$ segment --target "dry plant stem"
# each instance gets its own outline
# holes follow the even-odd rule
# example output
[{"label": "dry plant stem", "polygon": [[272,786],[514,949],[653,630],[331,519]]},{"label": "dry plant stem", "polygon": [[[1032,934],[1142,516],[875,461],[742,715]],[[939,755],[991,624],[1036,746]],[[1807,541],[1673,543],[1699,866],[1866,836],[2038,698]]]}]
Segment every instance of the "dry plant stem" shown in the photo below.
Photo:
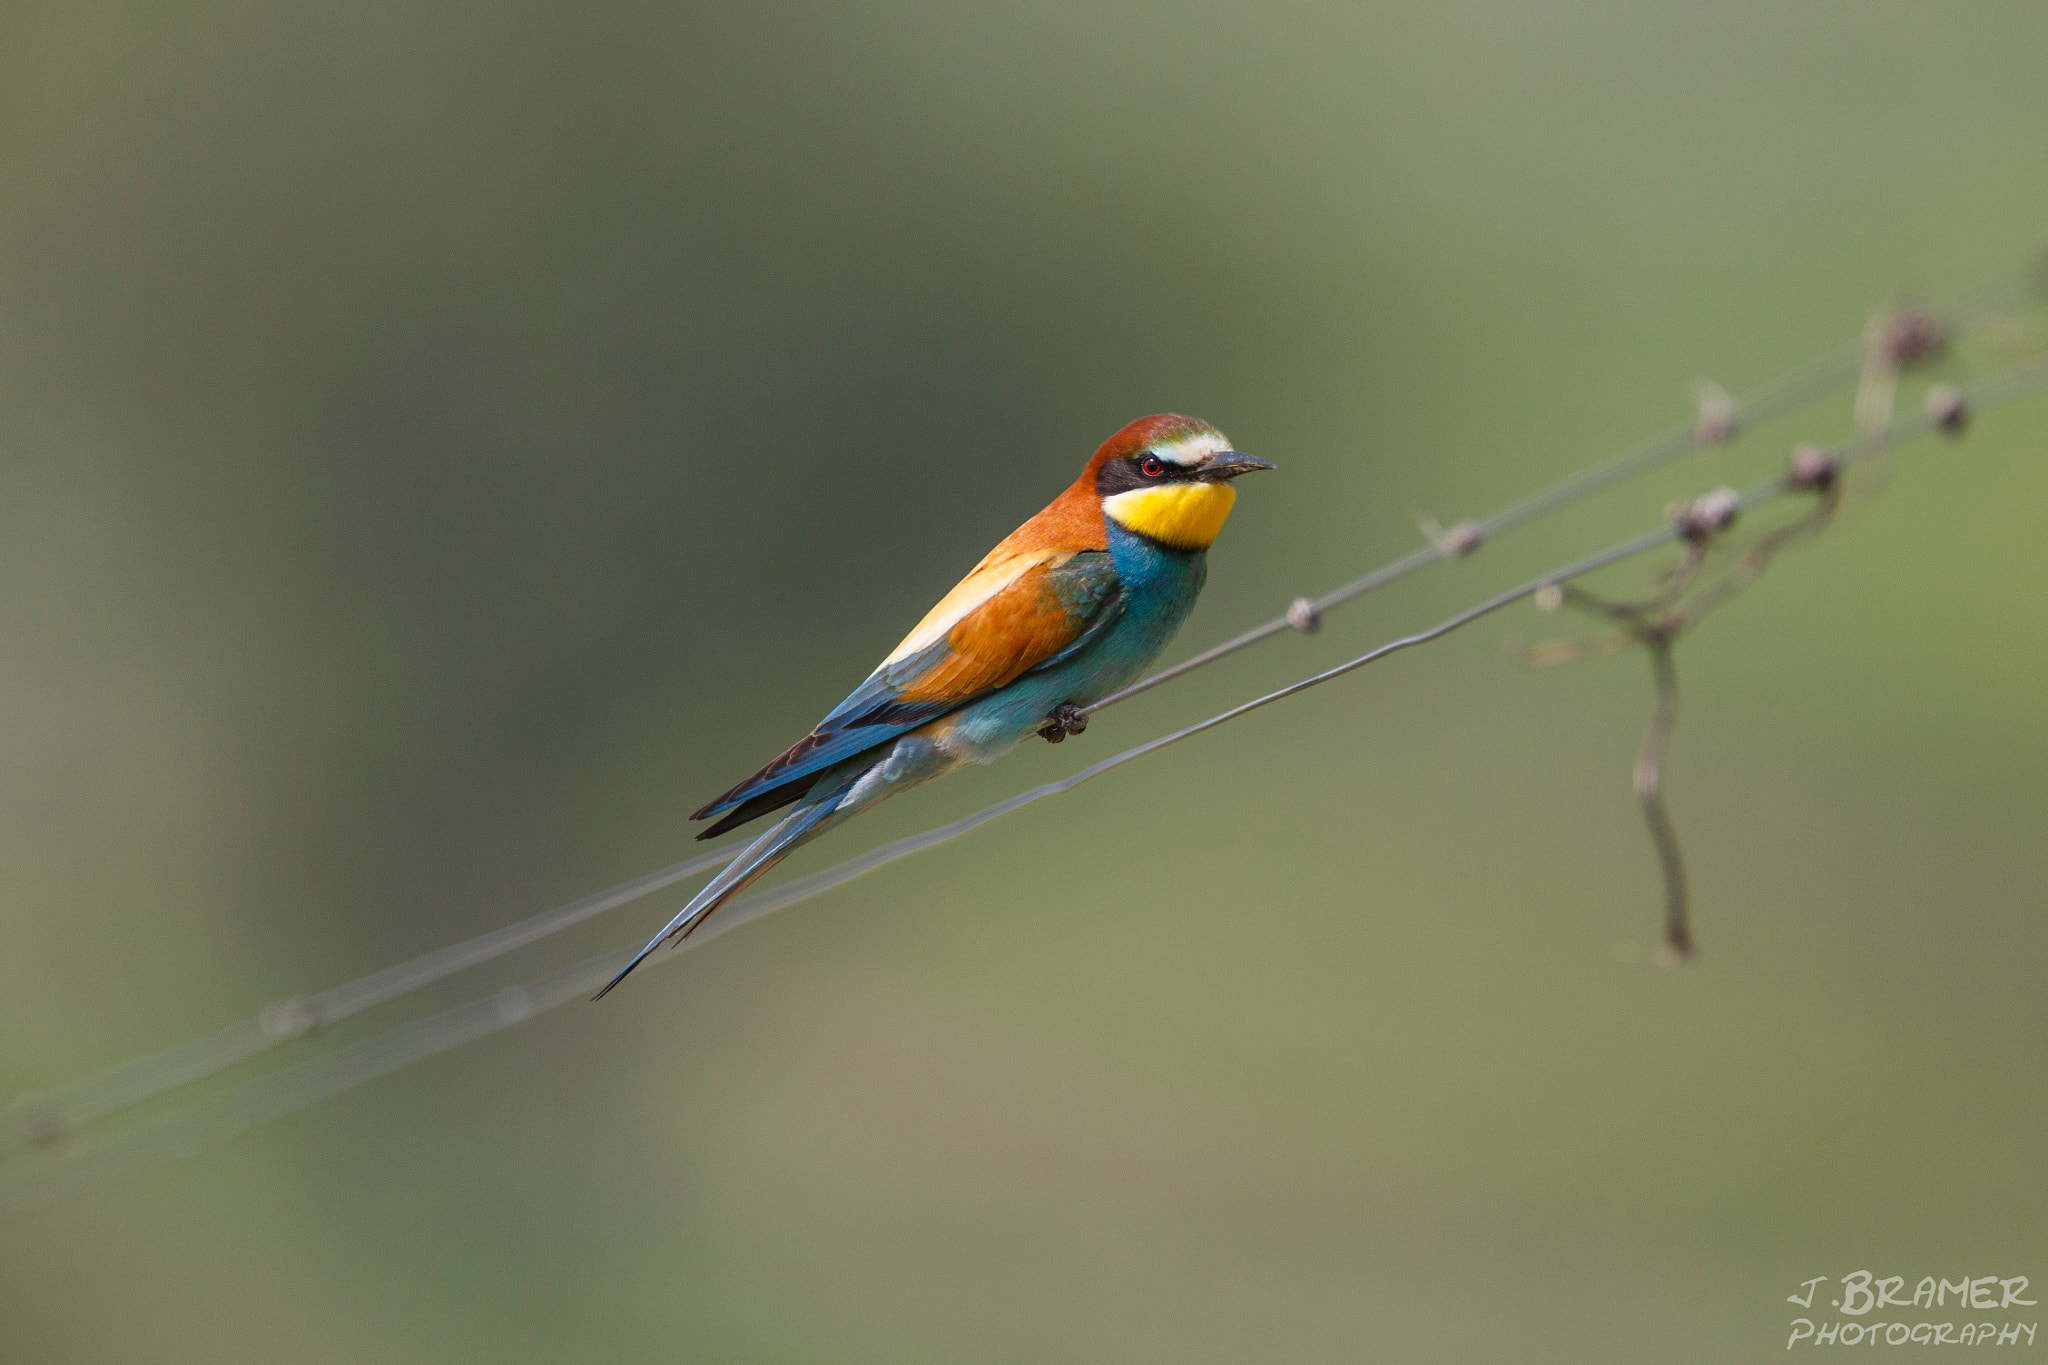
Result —
[{"label": "dry plant stem", "polygon": [[1706,545],[1698,540],[1682,541],[1681,555],[1677,564],[1663,574],[1661,586],[1649,596],[1641,599],[1615,601],[1602,598],[1571,584],[1561,585],[1565,602],[1635,627],[1642,626],[1644,617],[1650,613],[1663,611],[1680,599],[1696,580],[1706,558]]},{"label": "dry plant stem", "polygon": [[1843,490],[1839,483],[1819,491],[1814,505],[1808,512],[1761,537],[1744,550],[1721,578],[1701,590],[1685,607],[1679,629],[1686,630],[1749,586],[1780,552],[1801,540],[1816,534],[1830,523],[1841,506]]},{"label": "dry plant stem", "polygon": [[1690,622],[1675,612],[1648,619],[1649,611],[1663,613],[1704,561],[1704,547],[1697,541],[1686,543],[1687,553],[1668,577],[1666,590],[1649,599],[1633,602],[1609,601],[1570,584],[1564,587],[1564,601],[1623,623],[1617,631],[1591,641],[1566,642],[1575,649],[1554,652],[1545,662],[1589,655],[1598,646],[1632,641],[1643,645],[1650,658],[1655,694],[1654,706],[1632,774],[1633,786],[1657,855],[1665,893],[1665,949],[1669,961],[1691,958],[1695,950],[1690,926],[1688,885],[1677,835],[1662,796],[1663,765],[1677,720],[1678,690],[1672,646]]},{"label": "dry plant stem", "polygon": [[1689,920],[1689,893],[1681,852],[1662,794],[1662,767],[1677,719],[1678,691],[1670,637],[1655,633],[1646,640],[1655,684],[1656,700],[1634,771],[1634,786],[1657,854],[1665,890],[1665,948],[1672,958],[1681,960],[1693,956],[1694,949]]},{"label": "dry plant stem", "polygon": [[1842,481],[1832,476],[1816,490],[1815,504],[1799,517],[1760,536],[1739,555],[1726,573],[1674,610],[1697,578],[1710,546],[1705,539],[1686,539],[1681,561],[1668,572],[1661,590],[1647,598],[1630,601],[1607,600],[1573,584],[1562,584],[1562,602],[1621,623],[1615,631],[1598,637],[1546,642],[1521,652],[1529,666],[1542,666],[1614,651],[1634,642],[1643,645],[1650,656],[1656,700],[1633,773],[1633,784],[1658,858],[1665,891],[1665,954],[1667,963],[1689,959],[1695,952],[1689,913],[1689,893],[1678,836],[1662,796],[1663,765],[1677,717],[1678,690],[1672,647],[1678,638],[1752,582],[1781,550],[1827,525],[1840,505]]}]

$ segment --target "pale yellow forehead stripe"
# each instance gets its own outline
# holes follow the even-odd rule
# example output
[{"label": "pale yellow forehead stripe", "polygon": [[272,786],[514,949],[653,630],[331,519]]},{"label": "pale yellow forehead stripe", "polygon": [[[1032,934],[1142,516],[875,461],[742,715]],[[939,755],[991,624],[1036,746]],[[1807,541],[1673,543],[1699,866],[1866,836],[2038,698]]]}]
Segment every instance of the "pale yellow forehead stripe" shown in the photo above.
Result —
[{"label": "pale yellow forehead stripe", "polygon": [[1227,482],[1176,482],[1126,491],[1103,500],[1104,512],[1125,527],[1180,550],[1205,549],[1215,541],[1234,503],[1235,492]]},{"label": "pale yellow forehead stripe", "polygon": [[1211,430],[1195,433],[1176,442],[1161,443],[1150,448],[1161,458],[1182,466],[1192,466],[1231,449],[1228,440],[1219,433]]}]

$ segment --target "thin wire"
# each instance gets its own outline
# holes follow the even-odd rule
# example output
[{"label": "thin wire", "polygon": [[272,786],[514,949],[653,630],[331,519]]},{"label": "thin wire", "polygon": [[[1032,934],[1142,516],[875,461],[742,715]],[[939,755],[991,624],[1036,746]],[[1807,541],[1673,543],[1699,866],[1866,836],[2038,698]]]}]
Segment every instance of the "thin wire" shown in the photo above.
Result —
[{"label": "thin wire", "polygon": [[[298,997],[266,1007],[257,1017],[46,1092],[21,1096],[9,1107],[14,1121],[0,1132],[0,1158],[62,1140],[71,1129],[243,1061],[270,1048],[483,962],[731,860],[743,845],[735,843],[586,898],[312,996]],[[1688,428],[1645,443],[1469,524],[1467,538],[1439,537],[1308,603],[1313,616],[1448,557],[1468,553],[1486,540],[1705,445],[1719,444],[1739,428],[1796,408],[1852,378],[1863,351],[1854,348],[1816,362],[1728,409],[1720,433],[1709,441]],[[2048,273],[2031,267],[1938,306],[1957,318],[1949,326],[1960,335],[1995,324],[1994,306],[2032,297],[2048,286]],[[1092,714],[1291,628],[1295,622],[1283,615],[1123,689],[1086,709]],[[719,919],[736,924],[731,908]]]},{"label": "thin wire", "polygon": [[[1697,424],[1673,430],[1572,475],[1414,549],[1317,598],[1306,600],[1311,623],[1331,608],[1394,582],[1441,560],[1463,557],[1501,534],[1703,448],[1724,445],[1741,430],[1786,415],[1856,380],[1864,368],[1865,350],[1861,343],[1820,359],[1729,406],[1717,435],[1703,435]],[[2048,271],[2033,267],[1973,289],[1928,310],[1937,316],[1951,315],[1955,335],[1969,335],[1996,324],[1995,306],[2021,301],[2048,287]],[[1134,683],[1082,710],[1090,715],[1298,626],[1291,611]]]},{"label": "thin wire", "polygon": [[[587,995],[631,959],[631,949],[618,949],[241,1083],[172,1111],[86,1140],[69,1151],[38,1154],[0,1168],[0,1220],[32,1210],[96,1184],[191,1151]],[[705,925],[701,932],[654,953],[645,965],[658,966],[738,926],[843,885],[882,866],[954,839],[1036,801],[1064,793],[1110,770],[1471,624],[1515,602],[1677,541],[1683,533],[1677,523],[1668,523],[1479,602],[1430,628],[1391,640],[1353,659],[1103,760],[1062,779],[1030,789],[946,825],[905,838],[774,890],[739,900]],[[2048,387],[2048,356],[2010,368],[1972,387],[1966,396],[1970,412],[1983,411]],[[1853,441],[1838,458],[1845,468],[1932,430],[1940,421],[1923,411]],[[1779,476],[1738,496],[1737,512],[1747,512],[1795,491],[1791,479]]]},{"label": "thin wire", "polygon": [[[80,1142],[74,1149],[32,1156],[0,1170],[0,1221],[124,1174],[172,1159],[584,996],[630,960],[632,952],[621,948],[249,1080],[174,1110]],[[1071,790],[1105,772],[1396,653],[1430,641],[1567,577],[1590,572],[1669,542],[1676,533],[1667,525],[1468,609],[1430,629],[1388,642],[1351,661],[1130,749],[1057,781],[1041,785],[941,827],[899,840],[783,887],[736,902],[690,938],[678,938],[643,964],[655,967],[744,923],[828,891],[894,861],[946,842],[1027,805]]]},{"label": "thin wire", "polygon": [[201,1037],[41,1093],[24,1096],[12,1105],[16,1122],[0,1135],[0,1157],[61,1139],[68,1129],[213,1073],[297,1037],[491,959],[732,860],[741,845],[716,850],[465,941],[435,951],[318,994],[269,1006],[260,1014]]}]

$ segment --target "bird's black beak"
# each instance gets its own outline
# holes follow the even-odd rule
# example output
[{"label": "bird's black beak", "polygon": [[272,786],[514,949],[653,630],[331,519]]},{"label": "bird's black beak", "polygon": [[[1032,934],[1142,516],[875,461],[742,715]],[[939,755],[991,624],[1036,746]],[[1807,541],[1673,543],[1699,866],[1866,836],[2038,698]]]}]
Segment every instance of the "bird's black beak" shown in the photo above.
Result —
[{"label": "bird's black beak", "polygon": [[1271,462],[1239,451],[1225,451],[1211,457],[1197,468],[1196,477],[1201,480],[1214,482],[1227,481],[1243,474],[1258,470],[1270,470],[1277,467]]}]

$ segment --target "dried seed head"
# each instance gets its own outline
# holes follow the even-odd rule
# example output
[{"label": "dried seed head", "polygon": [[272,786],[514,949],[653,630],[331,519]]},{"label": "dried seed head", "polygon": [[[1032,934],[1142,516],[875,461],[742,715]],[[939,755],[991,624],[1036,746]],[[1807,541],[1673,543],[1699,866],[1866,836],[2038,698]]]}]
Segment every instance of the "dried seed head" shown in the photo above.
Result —
[{"label": "dried seed head", "polygon": [[1692,432],[1694,445],[1705,447],[1724,443],[1737,432],[1739,423],[1734,399],[1723,387],[1709,380],[1701,380],[1694,387],[1696,402],[1696,417]]},{"label": "dried seed head", "polygon": [[1290,605],[1286,613],[1286,620],[1289,626],[1303,633],[1312,634],[1318,632],[1321,624],[1320,613],[1314,601],[1306,597],[1297,597]]},{"label": "dried seed head", "polygon": [[1961,389],[1953,383],[1938,383],[1927,390],[1924,400],[1924,411],[1940,430],[1950,434],[1958,434],[1966,427],[1969,416],[1967,401]]},{"label": "dried seed head", "polygon": [[1684,505],[1675,518],[1678,531],[1684,538],[1696,542],[1703,542],[1732,525],[1740,509],[1740,495],[1732,488],[1723,487],[1700,495]]},{"label": "dried seed head", "polygon": [[1827,449],[1807,442],[1796,447],[1789,462],[1787,480],[1790,488],[1817,491],[1825,491],[1833,487],[1839,477],[1841,470],[1839,459]]},{"label": "dried seed head", "polygon": [[1872,359],[1893,370],[1902,370],[1941,351],[1948,341],[1948,330],[1943,321],[1925,310],[1908,308],[1876,316],[1867,334],[1869,353]]},{"label": "dried seed head", "polygon": [[1440,543],[1447,557],[1464,557],[1477,550],[1483,542],[1483,536],[1476,524],[1470,521],[1464,521],[1456,524],[1443,532]]},{"label": "dried seed head", "polygon": [[1442,527],[1432,515],[1419,514],[1415,520],[1425,537],[1445,558],[1459,558],[1471,554],[1484,542],[1484,535],[1473,521],[1462,521],[1448,528]]}]

